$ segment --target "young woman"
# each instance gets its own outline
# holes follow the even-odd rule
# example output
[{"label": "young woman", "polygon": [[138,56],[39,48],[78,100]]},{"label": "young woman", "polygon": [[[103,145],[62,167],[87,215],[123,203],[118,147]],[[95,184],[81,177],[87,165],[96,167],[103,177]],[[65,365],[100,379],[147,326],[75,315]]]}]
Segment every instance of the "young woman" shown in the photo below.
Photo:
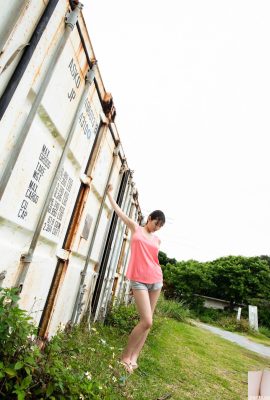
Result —
[{"label": "young woman", "polygon": [[128,372],[131,372],[138,367],[137,360],[152,325],[153,314],[163,285],[163,280],[162,271],[158,259],[158,253],[160,244],[160,240],[154,233],[164,225],[165,221],[165,216],[163,212],[159,210],[152,212],[149,216],[145,226],[140,226],[123,212],[112,197],[113,185],[108,185],[107,193],[111,204],[115,212],[128,227],[131,231],[131,254],[127,270],[126,277],[129,279],[136,305],[140,318],[139,322],[132,331],[128,339],[128,343],[122,354],[121,361]]}]

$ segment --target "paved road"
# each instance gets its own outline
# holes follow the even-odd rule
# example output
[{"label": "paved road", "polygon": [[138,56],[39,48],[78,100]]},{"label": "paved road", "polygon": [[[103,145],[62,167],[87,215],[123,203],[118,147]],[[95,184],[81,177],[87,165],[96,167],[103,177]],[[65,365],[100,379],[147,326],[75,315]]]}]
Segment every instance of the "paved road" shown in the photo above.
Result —
[{"label": "paved road", "polygon": [[268,346],[254,342],[245,337],[233,332],[226,331],[217,327],[212,326],[207,324],[192,320],[192,323],[204,329],[206,329],[232,342],[234,342],[243,347],[259,354],[266,357],[270,357],[270,346]]}]

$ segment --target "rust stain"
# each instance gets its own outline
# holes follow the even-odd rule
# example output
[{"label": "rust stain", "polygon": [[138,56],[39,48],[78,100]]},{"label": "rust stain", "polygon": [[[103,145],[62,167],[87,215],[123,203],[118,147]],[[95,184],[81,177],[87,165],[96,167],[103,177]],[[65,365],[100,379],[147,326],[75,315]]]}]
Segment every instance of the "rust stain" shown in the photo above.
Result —
[{"label": "rust stain", "polygon": [[[69,260],[65,261],[60,260],[57,266],[57,268],[52,284],[50,291],[44,311],[42,321],[39,330],[39,336],[42,338],[47,338],[50,329],[50,325],[55,307],[57,302],[57,298],[63,284],[65,276],[67,271]],[[78,200],[75,206],[75,211],[72,217],[71,224],[67,233],[67,237],[64,245],[65,249],[71,252],[71,249],[77,233],[78,229],[83,213],[90,189],[84,185],[80,191]]]},{"label": "rust stain", "polygon": [[113,122],[115,118],[116,114],[116,110],[114,106],[113,99],[111,93],[106,92],[103,98],[103,109],[106,116],[109,120]]},{"label": "rust stain", "polygon": [[118,261],[117,268],[117,273],[120,273],[121,267],[123,265],[123,261],[125,252],[125,249],[127,241],[126,236],[123,240],[120,254]]},{"label": "rust stain", "polygon": [[71,250],[73,246],[73,244],[75,240],[82,217],[88,197],[90,190],[91,189],[87,186],[83,186],[81,190],[80,191],[78,201],[76,205],[71,224],[69,228],[66,240],[65,247],[67,250]]},{"label": "rust stain", "polygon": [[51,48],[56,47],[61,39],[61,31],[63,31],[62,35],[64,34],[63,25],[64,20],[63,18],[63,22],[59,24],[56,31],[55,32],[46,49],[47,50],[43,52],[43,57],[38,67],[35,72],[35,74],[33,78],[32,85],[36,80],[36,78],[40,76],[40,73],[43,65],[45,61],[48,57],[48,54]]},{"label": "rust stain", "polygon": [[116,291],[118,285],[118,281],[119,281],[118,277],[115,277],[113,284],[112,291],[112,296],[114,299]]},{"label": "rust stain", "polygon": [[[42,338],[47,338],[53,314],[57,299],[57,296],[62,286],[64,279],[68,266],[68,261],[59,261],[48,299],[43,314],[43,318],[41,324],[40,323],[39,336]],[[68,229],[67,234],[65,241],[64,247],[66,250],[71,252],[78,230],[82,217],[86,204],[90,191],[90,187],[83,185],[79,193],[74,212],[72,216],[71,223]],[[105,129],[99,133],[99,137],[94,150],[93,154],[88,170],[88,177],[92,172],[93,167],[97,159],[98,152],[106,133],[106,129]]]},{"label": "rust stain", "polygon": [[83,79],[84,79],[90,67],[87,61],[82,43],[81,41],[80,44],[78,48],[75,53],[75,56],[77,63],[79,66],[81,73],[82,80]]},{"label": "rust stain", "polygon": [[100,153],[104,142],[106,139],[106,135],[108,131],[108,129],[106,125],[105,124],[99,133],[95,148],[93,150],[93,154],[89,164],[89,166],[87,170],[87,174],[91,179],[92,181],[93,177],[93,174],[96,167],[99,156]]},{"label": "rust stain", "polygon": [[39,328],[39,337],[46,339],[48,336],[49,327],[50,323],[56,303],[58,294],[62,286],[67,269],[68,265],[68,260],[66,261],[59,260],[58,265],[57,263],[56,271],[49,294],[47,300],[46,306],[44,310],[42,321]]},{"label": "rust stain", "polygon": [[80,41],[78,48],[75,52],[76,57],[79,58],[80,58],[81,54],[84,54],[84,51],[82,42]]}]

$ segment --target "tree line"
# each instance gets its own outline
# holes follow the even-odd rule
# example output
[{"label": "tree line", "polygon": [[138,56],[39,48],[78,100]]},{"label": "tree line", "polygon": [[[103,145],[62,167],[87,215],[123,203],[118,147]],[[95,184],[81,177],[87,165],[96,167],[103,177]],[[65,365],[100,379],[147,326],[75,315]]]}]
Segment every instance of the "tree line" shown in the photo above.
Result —
[{"label": "tree line", "polygon": [[164,280],[164,291],[166,297],[180,299],[191,305],[195,304],[197,300],[194,294],[207,296],[229,301],[231,310],[237,304],[251,305],[256,305],[262,310],[261,315],[269,327],[270,323],[270,257],[265,255],[253,257],[235,256],[222,257],[212,261],[206,262],[201,262],[194,260],[182,261],[178,261],[174,258],[167,257],[166,253],[160,251],[159,256],[160,263],[163,270]]}]

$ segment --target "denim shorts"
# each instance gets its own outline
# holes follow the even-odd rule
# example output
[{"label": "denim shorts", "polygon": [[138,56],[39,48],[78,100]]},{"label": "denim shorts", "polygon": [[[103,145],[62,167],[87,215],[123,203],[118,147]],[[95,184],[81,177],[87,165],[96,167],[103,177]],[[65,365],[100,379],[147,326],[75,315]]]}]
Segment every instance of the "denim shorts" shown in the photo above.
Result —
[{"label": "denim shorts", "polygon": [[163,285],[163,282],[159,282],[151,284],[139,282],[137,281],[130,280],[130,286],[132,289],[139,290],[144,290],[153,291],[161,289]]}]

